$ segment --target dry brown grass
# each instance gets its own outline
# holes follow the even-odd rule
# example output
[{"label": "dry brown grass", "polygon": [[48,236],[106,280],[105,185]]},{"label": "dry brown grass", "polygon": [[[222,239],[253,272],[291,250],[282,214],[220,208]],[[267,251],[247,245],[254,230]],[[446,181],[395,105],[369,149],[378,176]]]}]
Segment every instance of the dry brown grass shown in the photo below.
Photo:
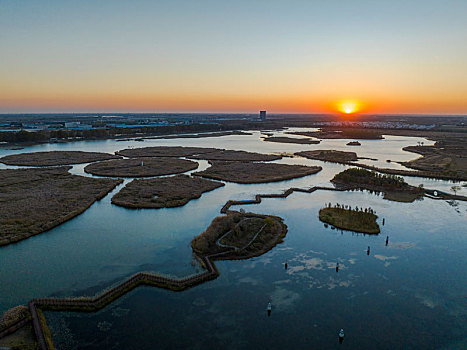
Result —
[{"label": "dry brown grass", "polygon": [[149,179],[134,180],[128,184],[118,193],[112,199],[112,203],[121,206],[129,208],[166,208],[182,206],[186,204],[190,200],[198,198],[204,193],[215,189],[224,185],[223,183],[197,178],[193,178],[186,175],[177,175],[177,176]]},{"label": "dry brown grass", "polygon": [[147,147],[141,148],[127,149],[121,150],[116,152],[117,155],[121,155],[127,157],[133,158],[146,157],[185,157],[203,153],[211,152],[217,150],[214,148],[190,147],[173,146],[158,146],[154,147]]},{"label": "dry brown grass", "polygon": [[3,329],[7,328],[16,323],[24,318],[26,318],[30,317],[30,313],[28,308],[24,305],[20,305],[10,309],[3,313],[3,314],[0,319],[0,330]]},{"label": "dry brown grass", "polygon": [[0,170],[0,245],[6,245],[46,231],[82,213],[93,203],[103,197],[123,180],[98,179],[72,175],[67,172],[71,167],[21,169],[15,170]]},{"label": "dry brown grass", "polygon": [[406,166],[417,170],[435,172],[456,177],[467,178],[467,135],[458,137],[453,136],[449,137],[444,137],[438,140],[434,146],[410,146],[403,148],[404,150],[416,153],[422,155],[422,157],[412,161],[400,163]]},{"label": "dry brown grass", "polygon": [[64,165],[79,164],[112,159],[118,159],[122,157],[106,153],[94,152],[70,151],[51,151],[49,152],[45,152],[23,153],[10,155],[0,158],[0,162],[8,165],[27,166],[51,166]]},{"label": "dry brown grass", "polygon": [[162,157],[152,158],[146,157],[144,158],[137,158],[113,160],[94,163],[86,166],[83,171],[91,174],[100,176],[123,177],[148,177],[181,173],[195,169],[199,166],[197,163],[189,160],[166,157]]},{"label": "dry brown grass", "polygon": [[270,163],[240,162],[231,162],[211,161],[212,166],[206,170],[192,174],[195,175],[204,177],[216,180],[220,180],[246,184],[253,183],[261,183],[282,181],[305,176],[319,172],[322,168],[317,166],[311,167],[307,166]]},{"label": "dry brown grass", "polygon": [[211,160],[226,161],[240,161],[244,162],[263,161],[270,161],[274,160],[281,159],[281,156],[277,155],[255,153],[251,152],[230,150],[216,149],[217,150],[207,153],[203,153],[191,156],[188,158],[197,159]]},{"label": "dry brown grass", "polygon": [[349,152],[333,150],[315,150],[311,151],[304,151],[295,153],[295,154],[306,158],[332,162],[346,162],[358,160],[358,155],[354,152]]},{"label": "dry brown grass", "polygon": [[4,346],[4,349],[19,350],[38,350],[39,348],[36,339],[32,323],[29,323],[24,326],[13,333],[6,336],[0,339],[0,348]]},{"label": "dry brown grass", "polygon": [[[245,259],[261,255],[271,249],[277,244],[283,241],[287,231],[287,226],[283,223],[281,218],[273,216],[248,213],[239,213],[235,212],[222,216],[216,217],[205,231],[193,239],[191,243],[192,248],[195,253],[201,256],[222,253],[221,259]],[[243,249],[234,250],[233,248],[221,247],[215,242],[231,229],[235,229],[239,225],[243,225],[242,230],[239,234],[253,238],[258,231],[258,227],[266,226],[249,245]],[[246,240],[237,233],[229,238],[229,244],[241,247]],[[249,222],[244,220],[251,218],[257,219]]]}]

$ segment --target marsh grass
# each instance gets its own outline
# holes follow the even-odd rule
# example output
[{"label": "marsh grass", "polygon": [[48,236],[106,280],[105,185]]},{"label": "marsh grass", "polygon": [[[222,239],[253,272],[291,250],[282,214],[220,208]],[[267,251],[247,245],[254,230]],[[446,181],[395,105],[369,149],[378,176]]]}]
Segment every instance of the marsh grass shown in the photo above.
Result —
[{"label": "marsh grass", "polygon": [[221,180],[239,183],[249,184],[250,183],[261,183],[281,181],[301,177],[319,172],[323,168],[315,166],[311,167],[310,166],[292,165],[272,163],[239,162],[209,161],[213,165],[204,171],[192,173],[195,175],[217,180]]},{"label": "marsh grass", "polygon": [[294,154],[310,159],[314,159],[323,161],[336,162],[340,163],[358,160],[358,156],[355,152],[351,152],[332,150],[315,150],[309,151],[298,152]]},{"label": "marsh grass", "polygon": [[148,157],[186,157],[191,155],[204,153],[211,152],[217,150],[214,148],[190,147],[176,146],[157,146],[153,147],[135,148],[130,149],[126,149],[115,152],[117,155],[121,155],[127,157],[133,158]]},{"label": "marsh grass", "polygon": [[[285,236],[287,231],[287,227],[279,217],[249,213],[228,212],[228,215],[216,217],[205,231],[193,239],[191,243],[192,248],[195,253],[200,256],[204,256],[223,253],[218,259],[245,259],[264,254],[266,252],[282,241]],[[242,228],[231,235],[227,236],[229,245],[240,247],[247,243],[259,232],[255,239],[245,248],[236,250],[226,247],[221,247],[216,243],[219,238],[230,230],[240,227]]]},{"label": "marsh grass", "polygon": [[84,171],[91,174],[100,176],[121,177],[148,177],[166,175],[180,173],[196,169],[198,167],[198,163],[189,160],[166,157],[157,157],[153,158],[146,157],[142,158],[136,158],[112,160],[94,163],[87,165],[84,169]]},{"label": "marsh grass", "polygon": [[82,213],[97,200],[102,198],[123,180],[107,179],[98,179],[72,175],[68,171],[71,167],[58,167],[56,168],[47,168],[0,170],[0,245],[6,245],[46,231]]},{"label": "marsh grass", "polygon": [[112,203],[127,208],[166,208],[182,206],[186,204],[190,200],[198,198],[204,193],[225,185],[223,183],[197,178],[193,178],[186,175],[178,175],[174,176],[161,178],[134,180],[128,184],[118,193],[112,199]]},{"label": "marsh grass", "polygon": [[0,162],[8,165],[25,166],[53,166],[64,165],[79,164],[112,159],[119,159],[122,157],[106,153],[94,152],[72,151],[51,151],[49,152],[44,152],[24,153],[9,155],[0,158]]},{"label": "marsh grass", "polygon": [[280,137],[267,137],[262,139],[264,140],[262,141],[270,142],[283,143],[304,144],[319,144],[320,140],[309,139],[305,138],[300,138]]}]

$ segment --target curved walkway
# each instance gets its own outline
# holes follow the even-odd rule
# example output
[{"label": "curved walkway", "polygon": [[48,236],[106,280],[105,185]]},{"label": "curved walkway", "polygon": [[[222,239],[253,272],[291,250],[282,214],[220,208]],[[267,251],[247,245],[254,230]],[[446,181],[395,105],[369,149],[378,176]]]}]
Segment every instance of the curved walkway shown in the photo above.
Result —
[{"label": "curved walkway", "polygon": [[[122,283],[96,296],[92,297],[56,298],[36,298],[31,300],[28,304],[31,315],[35,333],[40,349],[45,350],[53,349],[53,345],[47,342],[44,330],[48,326],[42,323],[38,311],[42,310],[69,311],[83,311],[90,312],[99,310],[126,293],[141,285],[148,285],[175,291],[182,291],[218,277],[219,273],[213,261],[222,258],[223,254],[230,253],[227,251],[207,256],[196,256],[202,263],[207,271],[196,275],[180,279],[167,278],[159,275],[145,272],[141,272],[132,276]],[[338,188],[319,186],[315,186],[307,189],[299,188],[290,188],[279,194],[257,194],[253,200],[229,200],[222,208],[220,212],[224,214],[231,212],[230,207],[236,205],[260,204],[263,198],[285,198],[294,192],[311,193],[318,190],[337,191],[346,191],[352,188]],[[0,338],[12,333],[26,324],[30,320],[27,318],[23,318],[7,328],[0,331]],[[449,195],[451,199],[467,200],[467,197]],[[253,239],[243,248],[245,248],[255,240]],[[261,231],[264,227],[262,227],[255,236]]]}]

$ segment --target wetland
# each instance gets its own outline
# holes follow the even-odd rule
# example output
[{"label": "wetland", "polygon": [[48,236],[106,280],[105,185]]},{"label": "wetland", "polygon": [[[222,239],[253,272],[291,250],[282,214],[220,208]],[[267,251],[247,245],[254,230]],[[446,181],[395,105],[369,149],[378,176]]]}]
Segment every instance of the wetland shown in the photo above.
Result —
[{"label": "wetland", "polygon": [[[178,293],[151,287],[139,287],[95,313],[43,311],[56,348],[87,349],[110,348],[116,344],[128,348],[151,349],[156,341],[160,348],[215,348],[230,344],[236,348],[308,346],[325,349],[336,347],[338,329],[344,328],[348,336],[344,345],[354,349],[429,348],[462,347],[466,342],[467,312],[464,301],[467,279],[461,268],[466,264],[464,231],[467,206],[460,200],[435,200],[424,196],[413,202],[403,203],[384,200],[383,195],[364,191],[316,191],[312,193],[295,192],[286,198],[270,198],[247,208],[260,215],[280,217],[288,231],[280,244],[254,258],[216,261],[219,278]],[[179,207],[133,210],[111,204],[111,199],[132,180],[127,180],[79,215],[43,234],[0,248],[1,259],[0,311],[4,311],[38,297],[92,296],[141,271],[177,277],[193,276],[205,270],[192,255],[192,239],[206,230],[227,200],[250,200],[258,193],[278,193],[291,187],[332,186],[330,180],[350,166],[346,164],[326,163],[317,159],[278,157],[265,163],[319,167],[323,169],[310,175],[269,183],[243,184],[228,182]],[[294,153],[318,148],[345,151],[348,139],[325,139],[318,145],[286,144],[262,141],[260,133],[254,131],[249,135],[227,135],[218,137],[144,140],[149,146],[210,148],[269,154],[280,152]],[[361,235],[324,227],[318,212],[329,202],[374,209],[386,222],[379,235]],[[431,143],[425,138],[385,135],[384,139],[360,141],[359,155],[378,159],[367,164],[386,165],[386,158],[394,161],[388,165],[394,170],[406,169],[400,162],[412,161],[417,155],[402,149],[420,142]],[[1,150],[1,155],[28,152],[59,150],[101,151],[111,154],[127,147],[141,147],[139,142],[109,140],[32,146],[19,150]],[[261,223],[251,221],[252,231],[246,229],[248,221],[220,240],[221,244],[242,248]],[[415,188],[436,189],[451,193],[452,181],[403,176],[404,182]],[[87,164],[73,166],[68,173],[92,179],[84,170]],[[195,159],[200,172],[210,168],[206,159]],[[391,332],[374,337],[374,329],[385,329],[391,321]],[[272,316],[268,318],[265,310],[269,300],[273,306]],[[460,183],[458,194],[465,195],[466,188]],[[284,326],[289,330],[287,338],[281,335]],[[230,208],[237,211],[247,206],[239,205]],[[202,180],[188,171],[185,176]],[[15,170],[12,166],[2,165],[3,169]],[[371,246],[371,255],[366,253],[367,246]],[[334,270],[338,261],[340,268],[338,273]],[[389,244],[385,245],[385,236],[389,236]],[[293,327],[298,322],[306,326]],[[295,132],[310,130],[287,130]]]}]

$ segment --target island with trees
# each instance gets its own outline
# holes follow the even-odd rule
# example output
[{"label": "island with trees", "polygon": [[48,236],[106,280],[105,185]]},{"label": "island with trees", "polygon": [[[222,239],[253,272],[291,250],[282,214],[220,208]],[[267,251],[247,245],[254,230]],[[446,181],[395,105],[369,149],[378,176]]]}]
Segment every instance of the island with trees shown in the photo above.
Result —
[{"label": "island with trees", "polygon": [[337,186],[349,189],[364,189],[384,193],[384,198],[390,200],[402,202],[412,202],[424,195],[424,190],[422,186],[416,187],[412,186],[406,183],[403,178],[398,176],[381,174],[376,172],[358,168],[349,168],[335,175],[331,182]]},{"label": "island with trees", "polygon": [[357,207],[354,209],[347,205],[337,204],[333,205],[330,203],[324,208],[320,209],[319,214],[319,218],[320,220],[337,228],[367,234],[380,234],[380,228],[377,222],[377,216],[372,208],[359,208]]}]

